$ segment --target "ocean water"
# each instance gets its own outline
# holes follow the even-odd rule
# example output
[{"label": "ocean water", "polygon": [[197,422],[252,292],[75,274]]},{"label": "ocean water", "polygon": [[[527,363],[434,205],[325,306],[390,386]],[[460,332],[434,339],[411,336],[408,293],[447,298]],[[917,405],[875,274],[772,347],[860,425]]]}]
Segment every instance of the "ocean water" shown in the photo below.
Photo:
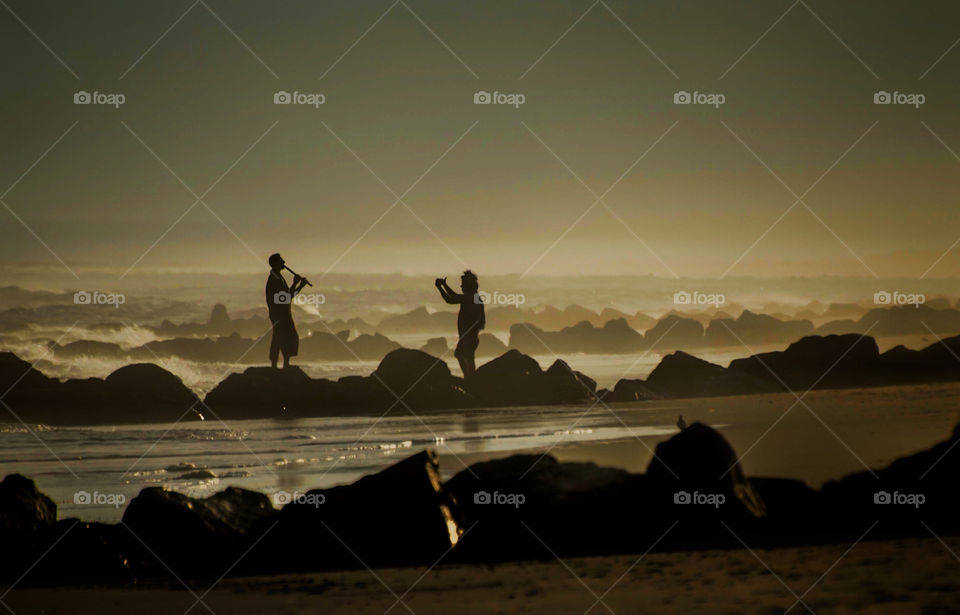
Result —
[{"label": "ocean water", "polygon": [[558,449],[574,444],[615,442],[642,437],[665,438],[677,429],[654,405],[646,405],[642,412],[623,410],[614,415],[598,407],[585,414],[589,406],[510,408],[400,416],[231,421],[229,425],[213,420],[184,422],[174,425],[123,425],[100,427],[65,427],[0,425],[0,475],[17,472],[32,478],[58,505],[60,518],[77,517],[87,521],[115,522],[121,518],[124,507],[143,487],[162,486],[201,498],[231,485],[257,490],[277,499],[313,488],[349,483],[429,446],[441,454],[441,469],[445,479],[480,459],[505,456],[518,451]]}]

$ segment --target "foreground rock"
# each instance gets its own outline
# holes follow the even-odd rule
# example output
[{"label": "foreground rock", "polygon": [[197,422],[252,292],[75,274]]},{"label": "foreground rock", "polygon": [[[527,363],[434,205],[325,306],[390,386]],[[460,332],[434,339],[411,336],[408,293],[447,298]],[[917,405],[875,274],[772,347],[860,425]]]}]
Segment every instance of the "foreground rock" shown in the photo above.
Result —
[{"label": "foreground rock", "polygon": [[746,524],[766,517],[767,511],[762,499],[745,475],[733,447],[718,431],[700,422],[694,422],[681,432],[656,446],[653,457],[647,470],[647,477],[660,491],[670,493],[681,518],[723,518],[729,522]]},{"label": "foreground rock", "polygon": [[463,532],[460,515],[455,501],[440,484],[436,452],[425,450],[399,462],[376,474],[367,476],[350,485],[283,495],[291,500],[276,516],[263,519],[250,533],[259,539],[242,568],[248,572],[289,571],[403,565],[430,565],[457,545]]},{"label": "foreground rock", "polygon": [[52,500],[37,490],[33,481],[18,474],[10,474],[0,484],[0,542],[3,546],[4,553],[0,560],[0,574],[5,579],[26,571],[24,564],[41,543],[45,533],[49,532],[56,520],[56,506]]},{"label": "foreground rock", "polygon": [[216,570],[225,570],[240,558],[246,548],[251,531],[259,521],[276,513],[268,497],[261,493],[232,487],[203,499],[194,498],[161,488],[152,487],[144,489],[129,504],[123,515],[123,523],[147,549],[179,575],[202,576]]},{"label": "foreground rock", "polygon": [[478,463],[440,484],[437,454],[425,450],[350,485],[273,495],[279,512],[262,493],[230,488],[204,499],[155,488],[147,488],[131,501],[119,525],[56,519],[56,506],[27,478],[10,474],[0,485],[0,538],[5,550],[0,562],[3,580],[13,582],[29,569],[21,584],[123,584],[161,577],[198,578],[385,566],[431,566],[438,562],[483,562],[682,549],[766,547],[832,542],[848,545],[869,533],[869,538],[960,534],[960,500],[955,487],[960,465],[960,426],[947,440],[876,471],[851,474],[816,491],[793,479],[746,477],[729,442],[719,432],[701,423],[696,423],[658,445],[645,475],[588,463],[562,463],[548,455],[520,455]]}]

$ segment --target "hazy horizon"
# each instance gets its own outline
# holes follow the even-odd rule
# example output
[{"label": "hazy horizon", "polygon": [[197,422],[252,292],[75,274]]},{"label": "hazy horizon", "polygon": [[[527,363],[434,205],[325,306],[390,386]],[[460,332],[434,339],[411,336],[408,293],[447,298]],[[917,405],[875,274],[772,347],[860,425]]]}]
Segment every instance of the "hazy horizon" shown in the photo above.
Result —
[{"label": "hazy horizon", "polygon": [[[470,267],[483,274],[561,275],[638,273],[669,277],[836,275],[887,277],[960,276],[956,218],[960,132],[956,117],[956,6],[856,2],[657,5],[648,3],[483,3],[483,9],[430,1],[352,6],[290,2],[284,12],[259,4],[109,2],[94,12],[54,3],[12,1],[0,20],[4,52],[0,73],[14,85],[0,105],[7,118],[0,155],[1,263],[54,265],[81,278],[88,267],[130,276],[156,269],[261,272],[267,255],[279,250],[297,270],[434,275]],[[522,106],[473,104],[478,91],[523,94]],[[77,92],[124,94],[122,106],[73,104]],[[324,94],[323,105],[273,104],[279,91]],[[722,106],[673,104],[680,91],[724,95]],[[924,95],[923,105],[873,104],[879,91]]]}]

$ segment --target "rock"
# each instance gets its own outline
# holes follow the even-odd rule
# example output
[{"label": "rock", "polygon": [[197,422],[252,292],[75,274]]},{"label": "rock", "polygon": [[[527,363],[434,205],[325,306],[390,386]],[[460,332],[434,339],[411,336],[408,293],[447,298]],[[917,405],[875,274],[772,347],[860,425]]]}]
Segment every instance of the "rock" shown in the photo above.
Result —
[{"label": "rock", "polygon": [[[656,485],[661,497],[672,499],[677,516],[700,520],[721,518],[737,524],[748,524],[766,516],[766,508],[762,499],[745,476],[735,451],[723,436],[714,429],[700,422],[694,422],[681,432],[658,444],[647,471],[647,477]],[[698,503],[694,500],[699,494],[714,502]],[[717,499],[718,494],[723,496],[722,501]]]},{"label": "rock", "polygon": [[600,467],[592,463],[560,463],[550,455],[514,455],[507,458],[478,463],[454,476],[444,486],[455,498],[463,512],[465,526],[471,528],[457,548],[456,557],[468,561],[491,561],[538,558],[553,559],[553,555],[565,556],[645,550],[649,544],[639,547],[652,532],[664,532],[667,526],[649,517],[643,485],[645,478],[619,469]]},{"label": "rock", "polygon": [[53,583],[60,585],[125,585],[135,583],[140,579],[169,575],[166,569],[124,526],[99,523],[87,523],[75,518],[58,521],[44,537],[44,541],[37,550],[37,555],[45,553],[44,557],[34,560],[38,563],[20,583],[46,585]]},{"label": "rock", "polygon": [[596,327],[590,322],[585,320],[571,327],[566,327],[559,331],[544,331],[530,324],[516,324],[510,327],[510,346],[523,352],[538,354],[570,353],[607,354],[630,353],[638,352],[645,347],[644,335],[632,329],[624,318],[607,321],[603,327]]},{"label": "rock", "polygon": [[40,543],[44,534],[50,530],[56,521],[57,511],[55,503],[48,497],[39,491],[33,481],[19,474],[9,474],[0,483],[0,542],[3,546],[3,555],[0,559],[0,578],[9,579],[25,572],[32,563],[31,556]]},{"label": "rock", "polygon": [[869,386],[883,383],[879,371],[879,352],[875,339],[855,334],[845,335],[809,336],[789,345],[787,350],[760,354],[732,361],[729,367],[731,373],[747,374],[776,386],[782,391],[785,385],[795,391],[805,391],[814,386],[821,388],[844,386]]},{"label": "rock", "polygon": [[105,379],[92,378],[63,382],[47,377],[11,353],[0,353],[0,386],[6,386],[8,391],[4,400],[22,420],[29,422],[65,425],[78,424],[156,422],[178,420],[199,400],[175,375],[153,364],[131,365],[120,368]]},{"label": "rock", "polygon": [[596,382],[579,371],[575,371],[563,360],[557,359],[544,374],[544,386],[546,390],[546,399],[553,397],[557,403],[570,403],[574,401],[581,401],[585,402],[595,400]]},{"label": "rock", "polygon": [[813,334],[814,326],[810,320],[782,320],[767,314],[756,314],[748,310],[744,310],[737,319],[715,319],[710,322],[705,332],[707,344],[721,346],[738,346],[756,344],[767,344],[779,342],[790,342],[807,335]]},{"label": "rock", "polygon": [[479,336],[479,342],[476,354],[477,357],[499,356],[507,351],[508,347],[496,335],[489,333],[481,333]]},{"label": "rock", "polygon": [[[420,409],[465,408],[474,405],[461,386],[461,380],[452,376],[448,366],[444,361],[418,350],[400,348],[389,353],[382,361],[371,377],[372,381],[386,387],[392,405],[396,402],[399,410],[404,410],[404,404],[414,410]],[[397,397],[401,398],[403,403],[395,401]]]},{"label": "rock", "polygon": [[704,328],[700,322],[694,319],[671,314],[661,319],[651,328],[645,332],[644,336],[648,347],[659,350],[702,347],[705,343]]},{"label": "rock", "polygon": [[245,550],[246,542],[251,530],[258,522],[276,513],[269,499],[262,493],[232,487],[203,499],[194,498],[158,487],[150,487],[142,490],[127,506],[122,521],[152,552],[178,575],[209,575],[212,570],[225,570],[235,562]]},{"label": "rock", "polygon": [[759,393],[782,390],[782,386],[776,386],[749,373],[736,372],[708,362],[681,351],[677,351],[664,357],[646,380],[646,385],[662,396],[676,398],[702,397]]},{"label": "rock", "polygon": [[476,396],[481,403],[493,405],[517,405],[534,404],[538,402],[537,390],[541,382],[543,372],[536,360],[513,349],[506,353],[480,366],[468,386],[469,390]]},{"label": "rock", "polygon": [[503,355],[480,366],[474,376],[467,384],[468,391],[474,395],[480,404],[492,406],[585,403],[595,399],[596,382],[581,373],[574,371],[562,360],[557,360],[545,373],[535,359],[512,348]]},{"label": "rock", "polygon": [[215,474],[209,470],[202,469],[189,472],[187,472],[177,477],[177,480],[202,480],[216,478]]},{"label": "rock", "polygon": [[291,571],[406,565],[431,565],[457,544],[463,531],[455,504],[440,486],[437,453],[426,449],[375,474],[366,476],[352,484],[291,495],[292,502],[284,506],[276,520],[265,518],[251,534],[265,537],[253,549],[249,558],[250,572]]},{"label": "rock", "polygon": [[825,510],[830,511],[832,525],[851,533],[858,528],[861,533],[875,520],[881,520],[876,530],[885,537],[910,535],[923,529],[921,520],[937,533],[955,533],[960,530],[960,494],[955,487],[960,471],[960,425],[947,439],[925,450],[897,459],[885,468],[871,471],[864,470],[827,483],[821,489]]},{"label": "rock", "polygon": [[641,379],[621,379],[615,385],[613,391],[607,391],[604,395],[600,396],[605,403],[625,402],[644,401],[656,399],[662,399],[663,395],[655,391]]},{"label": "rock", "polygon": [[180,378],[156,365],[148,364],[133,364],[122,367],[108,375],[104,381],[105,391],[113,403],[127,405],[133,400],[149,400],[150,405],[155,408],[169,406],[171,411],[180,413],[169,417],[176,419],[197,401],[196,395],[184,385]]},{"label": "rock", "polygon": [[442,357],[448,354],[450,351],[446,338],[442,337],[436,337],[434,338],[430,338],[425,345],[420,348],[420,351],[436,357]]},{"label": "rock", "polygon": [[277,369],[269,367],[251,367],[240,373],[231,374],[206,395],[203,406],[222,419],[232,419],[289,416],[318,416],[338,405],[337,386],[333,381],[311,379],[298,367],[292,366],[286,369]]}]

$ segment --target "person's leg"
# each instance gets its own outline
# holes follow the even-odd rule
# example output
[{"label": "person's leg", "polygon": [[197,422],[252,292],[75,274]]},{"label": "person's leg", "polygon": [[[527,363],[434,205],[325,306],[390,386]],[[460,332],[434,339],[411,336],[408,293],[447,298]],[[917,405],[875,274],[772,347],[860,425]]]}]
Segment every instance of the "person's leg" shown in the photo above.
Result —
[{"label": "person's leg", "polygon": [[280,351],[281,333],[278,329],[278,323],[275,321],[272,322],[272,333],[269,354],[270,361],[273,368],[276,369]]},{"label": "person's leg", "polygon": [[454,351],[454,355],[457,359],[464,377],[465,379],[469,373],[471,373],[470,367],[466,357],[463,337],[460,338]]},{"label": "person's leg", "polygon": [[475,363],[475,352],[479,344],[479,338],[475,335],[468,335],[461,339],[458,345],[459,356],[458,357],[465,379],[471,378],[474,374],[476,370]]}]

